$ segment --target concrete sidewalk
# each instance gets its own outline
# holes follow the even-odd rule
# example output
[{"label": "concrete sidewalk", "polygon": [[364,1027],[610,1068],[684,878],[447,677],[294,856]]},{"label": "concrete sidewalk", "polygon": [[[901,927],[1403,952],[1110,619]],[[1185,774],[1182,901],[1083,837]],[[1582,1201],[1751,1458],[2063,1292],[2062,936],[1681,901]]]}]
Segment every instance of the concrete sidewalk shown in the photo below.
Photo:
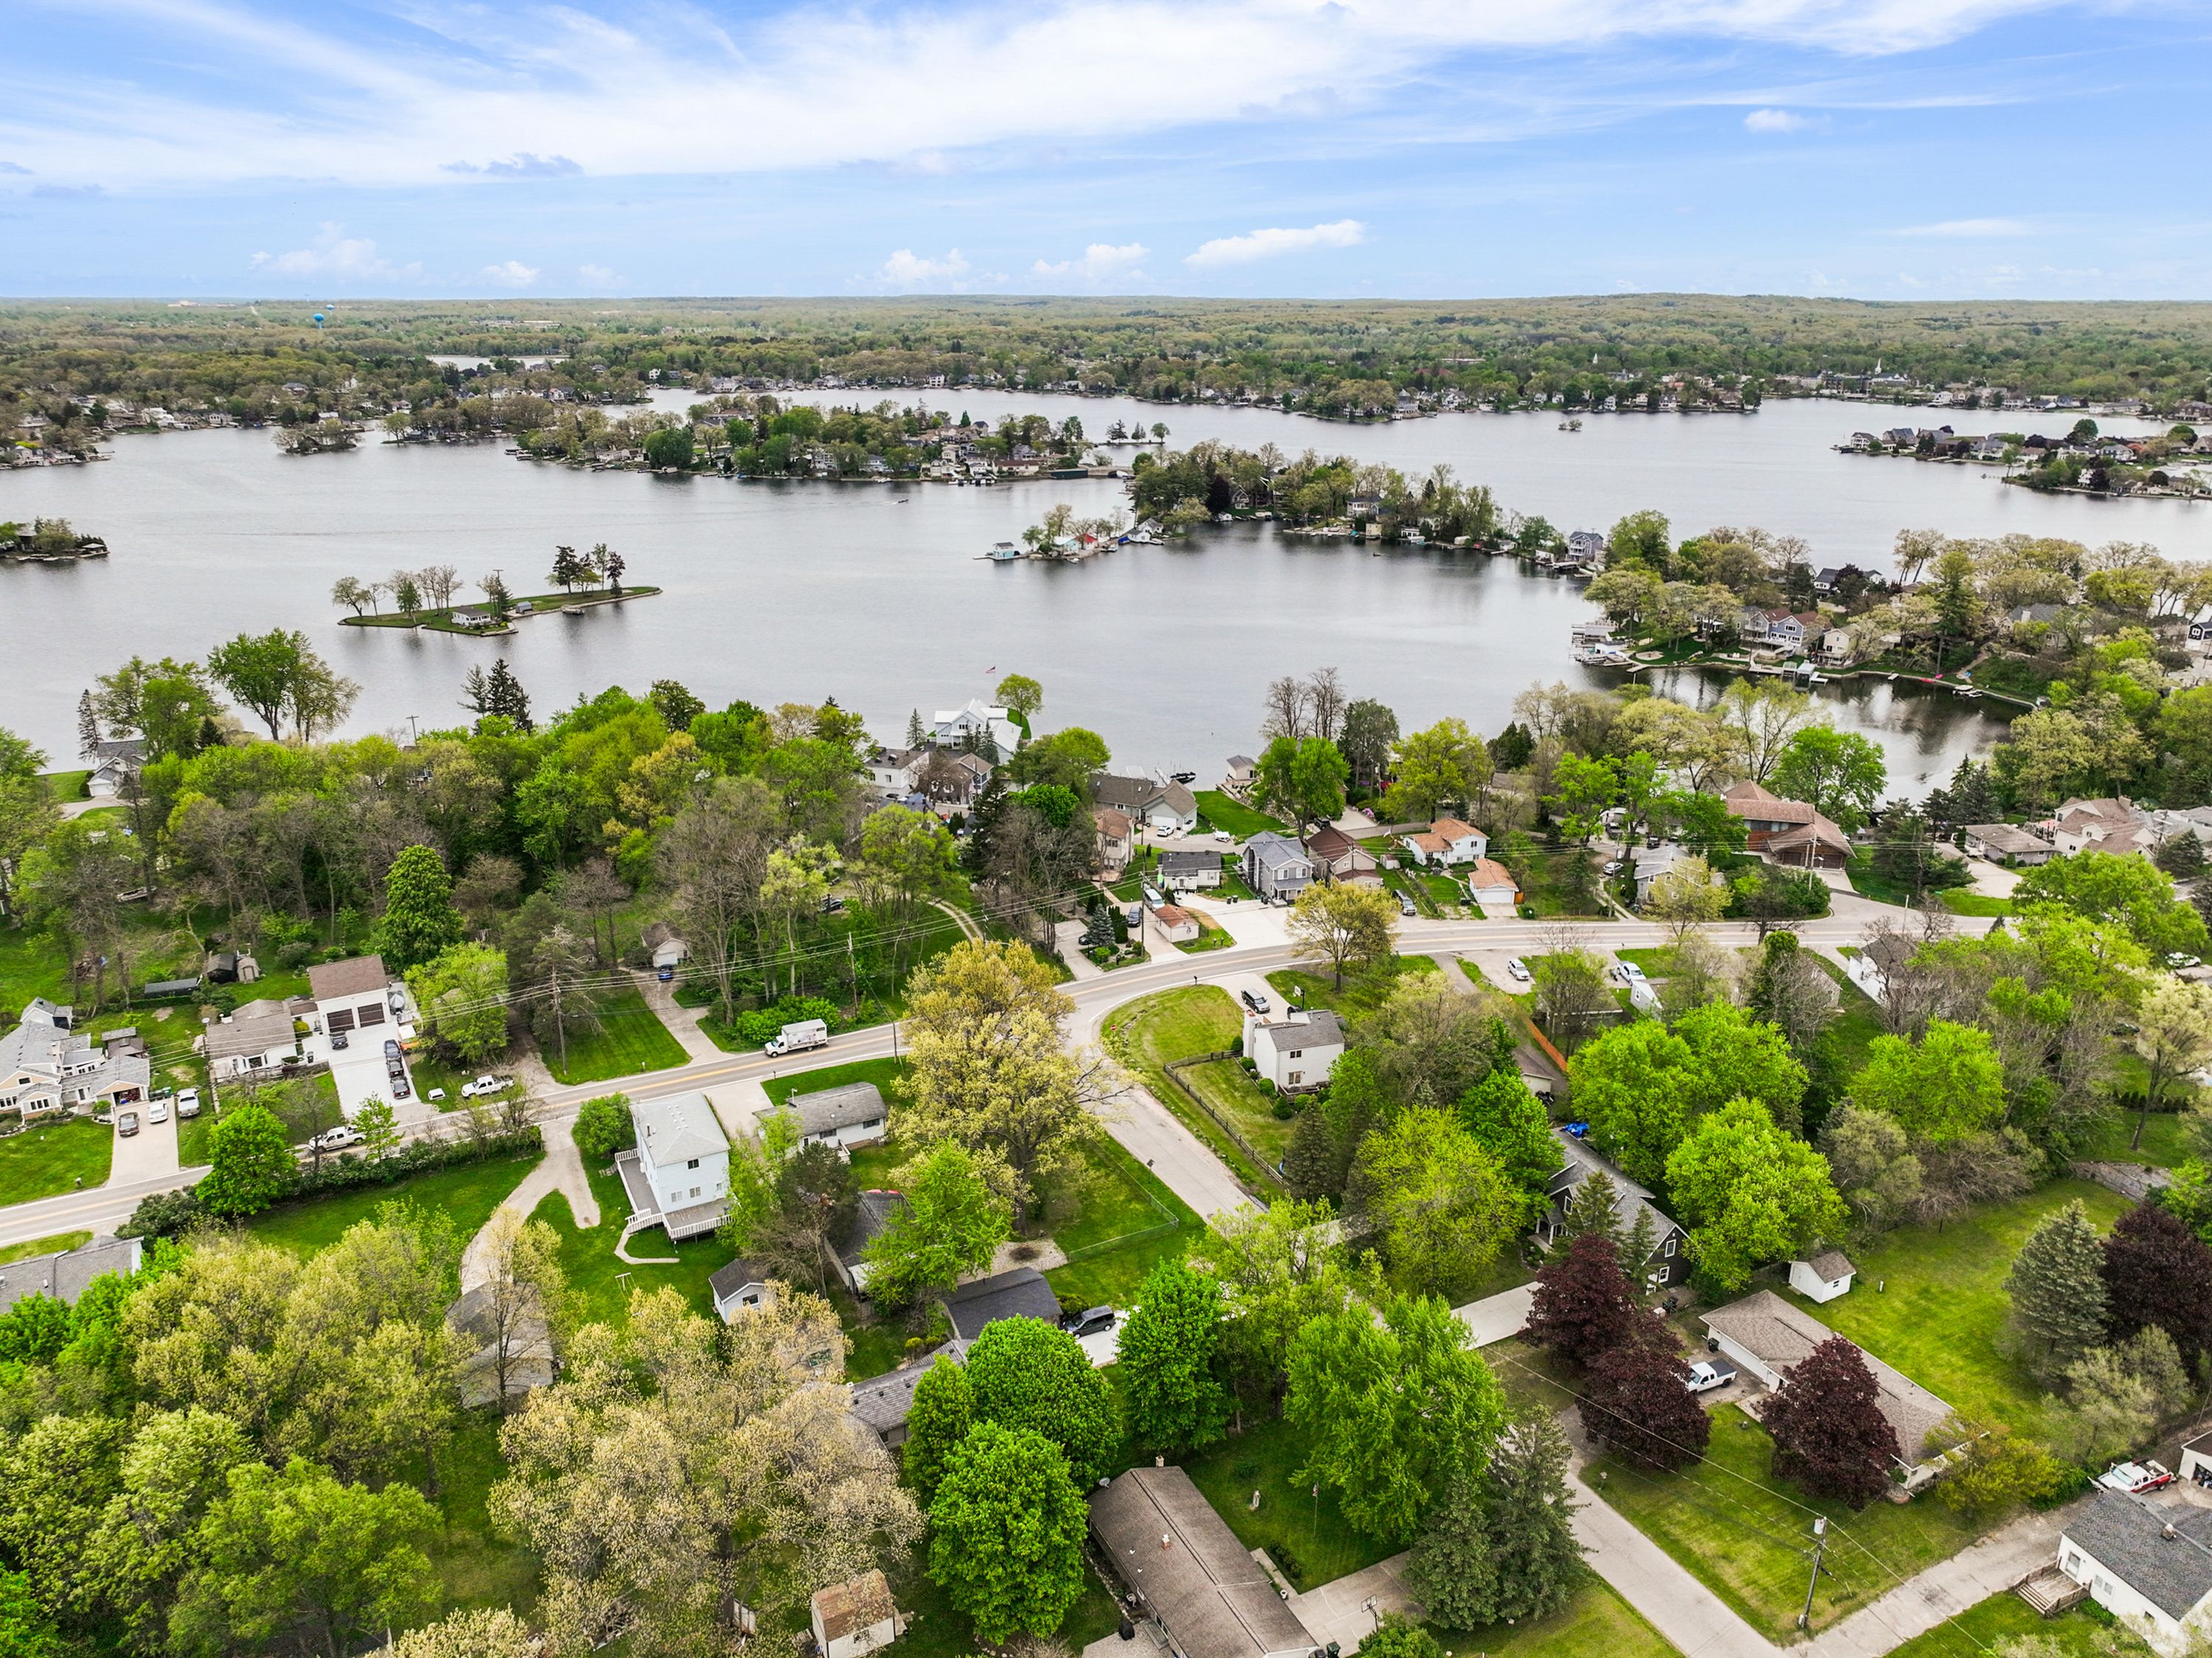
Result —
[{"label": "concrete sidewalk", "polygon": [[1526,1323],[1537,1287],[1533,1282],[1453,1309],[1455,1315],[1468,1326],[1478,1347],[1504,1340],[1516,1335]]},{"label": "concrete sidewalk", "polygon": [[1687,1658],[1773,1658],[1778,1650],[1699,1581],[1623,1516],[1606,1504],[1583,1479],[1579,1457],[1570,1472],[1570,1487],[1581,1506],[1573,1519],[1574,1533],[1587,1549],[1589,1566]]}]

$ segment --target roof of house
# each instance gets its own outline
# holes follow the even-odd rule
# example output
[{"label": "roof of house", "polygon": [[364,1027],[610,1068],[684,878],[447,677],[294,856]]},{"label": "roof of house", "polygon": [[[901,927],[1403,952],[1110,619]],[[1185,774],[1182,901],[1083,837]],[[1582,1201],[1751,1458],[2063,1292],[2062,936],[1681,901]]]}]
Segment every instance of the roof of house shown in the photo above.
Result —
[{"label": "roof of house", "polygon": [[2009,824],[1995,823],[1964,826],[1964,832],[1998,852],[2009,855],[2053,850],[2051,844],[2022,827]]},{"label": "roof of house", "polygon": [[2066,1524],[2063,1534],[2177,1621],[2192,1611],[2212,1590],[2212,1511],[2192,1507],[2156,1508],[2120,1492],[2100,1490],[2090,1505]]},{"label": "roof of house", "polygon": [[[1836,1332],[1774,1292],[1763,1289],[1702,1316],[1708,1328],[1729,1338],[1784,1374]],[[1903,1375],[1875,1356],[1859,1350],[1877,1388],[1877,1407],[1894,1431],[1906,1461],[1917,1461],[1928,1435],[1952,1413],[1947,1402]]]},{"label": "roof of house", "polygon": [[1358,843],[1334,824],[1322,826],[1305,838],[1304,845],[1307,851],[1316,856],[1333,859],[1362,850]]},{"label": "roof of house", "polygon": [[1285,1052],[1345,1045],[1346,1034],[1337,1015],[1323,1009],[1309,1012],[1303,1017],[1256,1024],[1252,1039],[1255,1047],[1264,1042],[1269,1047]]},{"label": "roof of house", "polygon": [[788,1107],[796,1114],[803,1134],[822,1134],[866,1123],[881,1123],[887,1110],[882,1094],[874,1083],[863,1081],[789,1097]]},{"label": "roof of house", "polygon": [[1272,831],[1265,831],[1254,835],[1245,842],[1243,850],[1248,856],[1255,856],[1262,864],[1272,868],[1288,863],[1307,862],[1305,849],[1297,839]]},{"label": "roof of house", "polygon": [[1123,1473],[1091,1497],[1091,1528],[1125,1581],[1168,1626],[1176,1649],[1189,1658],[1271,1658],[1271,1655],[1311,1652],[1314,1639],[1276,1590],[1264,1567],[1243,1547],[1182,1467],[1139,1467]]},{"label": "roof of house", "polygon": [[1807,1263],[1811,1271],[1823,1281],[1832,1283],[1856,1275],[1856,1268],[1842,1252],[1832,1249],[1822,1252],[1812,1257]]},{"label": "roof of house", "polygon": [[1722,797],[1732,815],[1761,820],[1800,824],[1810,823],[1818,814],[1814,808],[1808,803],[1782,799],[1753,781],[1743,780],[1723,791]]},{"label": "roof of house", "polygon": [[880,1436],[903,1425],[911,1411],[915,1386],[931,1367],[927,1364],[915,1364],[851,1384],[849,1413]]},{"label": "roof of house", "polygon": [[710,1275],[709,1288],[714,1298],[718,1302],[754,1283],[765,1284],[769,1280],[769,1269],[757,1261],[739,1256]]},{"label": "roof of house", "polygon": [[635,1101],[632,1110],[641,1158],[659,1167],[684,1163],[691,1159],[724,1154],[729,1150],[729,1141],[706,1094],[696,1091],[673,1096]]},{"label": "roof of house", "polygon": [[1060,1314],[1057,1297],[1042,1274],[1032,1267],[1018,1267],[959,1286],[942,1298],[957,1338],[972,1341],[988,1323],[1012,1317],[1034,1317],[1054,1324]]},{"label": "roof of house", "polygon": [[1655,1194],[1617,1167],[1584,1139],[1568,1133],[1563,1126],[1554,1125],[1553,1132],[1565,1155],[1564,1166],[1548,1180],[1546,1192],[1563,1214],[1576,1188],[1593,1173],[1605,1173],[1616,1191],[1614,1214],[1625,1234],[1633,1229],[1639,1216],[1649,1214],[1655,1246],[1669,1234],[1681,1230],[1676,1222],[1657,1205]]},{"label": "roof of house", "polygon": [[1220,855],[1212,850],[1163,850],[1158,855],[1158,867],[1164,874],[1170,871],[1220,872]]},{"label": "roof of house", "polygon": [[1462,820],[1453,818],[1442,818],[1432,821],[1429,832],[1447,841],[1455,840],[1480,835],[1480,832]]},{"label": "roof of house", "polygon": [[1228,758],[1227,763],[1231,767],[1249,769],[1257,764],[1253,757],[1237,753]]},{"label": "roof of house", "polygon": [[1093,801],[1139,815],[1163,801],[1181,815],[1194,816],[1197,811],[1195,798],[1187,788],[1177,783],[1163,783],[1149,778],[1101,773],[1093,782]]},{"label": "roof of house", "polygon": [[391,980],[380,954],[353,957],[335,962],[312,966],[307,970],[311,992],[318,1002],[347,998],[371,993],[382,993]]},{"label": "roof of house", "polygon": [[1431,832],[1420,831],[1406,833],[1401,838],[1409,846],[1426,853],[1441,854],[1449,850],[1449,843],[1441,836]]},{"label": "roof of house", "polygon": [[210,1060],[264,1054],[276,1048],[294,1046],[296,1042],[293,1019],[288,1012],[279,1011],[250,1015],[241,1013],[227,1021],[207,1027],[204,1049]]},{"label": "roof of house", "polygon": [[872,1569],[843,1582],[831,1585],[814,1593],[810,1607],[825,1642],[833,1642],[894,1618],[897,1612],[887,1582],[882,1570]]},{"label": "roof of house", "polygon": [[1102,808],[1094,812],[1094,824],[1100,832],[1114,838],[1126,838],[1130,835],[1133,826],[1130,818],[1121,811],[1110,808]]},{"label": "roof of house", "polygon": [[137,1270],[143,1253],[140,1240],[100,1237],[70,1251],[26,1258],[0,1266],[0,1314],[4,1314],[21,1298],[42,1294],[73,1306],[94,1280],[110,1272],[130,1273]]},{"label": "roof of house", "polygon": [[1517,880],[1506,867],[1494,859],[1486,856],[1478,859],[1469,869],[1466,877],[1470,887],[1504,887],[1518,890]]},{"label": "roof of house", "polygon": [[848,1234],[838,1252],[839,1259],[848,1267],[861,1260],[868,1244],[888,1229],[893,1219],[910,1209],[904,1194],[892,1190],[868,1189],[858,1194]]},{"label": "roof of house", "polygon": [[1836,823],[1814,811],[1810,820],[1774,833],[1766,843],[1766,850],[1778,854],[1808,844],[1827,845],[1848,854],[1851,848],[1850,838]]},{"label": "roof of house", "polygon": [[1917,942],[1899,933],[1887,932],[1878,934],[1862,947],[1862,954],[1885,973],[1908,961],[1917,949]]},{"label": "roof of house", "polygon": [[[466,1291],[446,1309],[445,1322],[454,1332],[483,1344],[497,1340],[500,1335],[498,1314],[491,1285],[483,1283]],[[550,1344],[550,1333],[545,1320],[533,1313],[526,1313],[516,1322],[511,1338],[515,1348],[525,1348]]]},{"label": "roof of house", "polygon": [[1156,907],[1153,913],[1159,925],[1167,930],[1196,924],[1196,917],[1189,911],[1177,905],[1164,904]]}]

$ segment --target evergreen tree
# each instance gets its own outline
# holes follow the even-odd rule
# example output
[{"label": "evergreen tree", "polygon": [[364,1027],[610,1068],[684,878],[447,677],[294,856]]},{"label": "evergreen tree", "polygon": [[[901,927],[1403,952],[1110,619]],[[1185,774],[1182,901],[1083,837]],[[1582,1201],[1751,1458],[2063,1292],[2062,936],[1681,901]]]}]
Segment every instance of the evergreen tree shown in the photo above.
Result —
[{"label": "evergreen tree", "polygon": [[2102,1275],[2107,1298],[2107,1336],[2113,1342],[2124,1341],[2148,1327],[2163,1328],[2185,1361],[2194,1367],[2212,1334],[2212,1253],[2179,1219],[2155,1204],[2143,1204],[2123,1216],[2104,1242]]},{"label": "evergreen tree", "polygon": [[566,592],[572,591],[581,573],[578,558],[572,546],[556,546],[553,564],[548,578],[550,584],[560,587]]},{"label": "evergreen tree", "polygon": [[1224,1305],[1220,1285],[1212,1276],[1194,1270],[1183,1257],[1160,1260],[1147,1274],[1139,1291],[1139,1303],[1121,1332],[1118,1364],[1128,1430],[1141,1450],[1181,1453],[1211,1444],[1221,1437],[1230,1415],[1230,1402],[1216,1364]]},{"label": "evergreen tree", "polygon": [[1659,1320],[1646,1320],[1636,1326],[1639,1336],[1601,1356],[1590,1368],[1579,1410],[1584,1431],[1615,1454],[1640,1466],[1664,1470],[1680,1468],[1702,1455],[1710,1439],[1710,1421],[1698,1398],[1686,1387],[1686,1369]]},{"label": "evergreen tree", "polygon": [[1540,1269],[1525,1331],[1529,1339],[1561,1355],[1577,1368],[1586,1368],[1600,1357],[1627,1340],[1642,1314],[1611,1239],[1599,1232],[1576,1238],[1564,1257]]},{"label": "evergreen tree", "polygon": [[483,681],[485,704],[481,711],[507,718],[517,730],[526,735],[533,729],[528,695],[503,658],[496,658],[490,674]]},{"label": "evergreen tree", "polygon": [[1649,1264],[1658,1247],[1657,1228],[1649,1206],[1640,1206],[1619,1251],[1623,1270],[1629,1277],[1632,1286],[1643,1285]]},{"label": "evergreen tree", "polygon": [[1298,1116],[1284,1162],[1284,1175],[1292,1196],[1307,1203],[1333,1198],[1340,1193],[1335,1141],[1324,1109],[1316,1103],[1309,1103]]},{"label": "evergreen tree", "polygon": [[1575,1240],[1584,1236],[1599,1235],[1609,1240],[1619,1254],[1627,1240],[1626,1229],[1620,1223],[1618,1214],[1619,1190],[1606,1171],[1592,1171],[1573,1190],[1562,1217],[1562,1229],[1551,1246],[1554,1259],[1564,1256]]},{"label": "evergreen tree", "polygon": [[1459,1630],[1540,1618],[1560,1608],[1583,1580],[1583,1548],[1572,1533],[1574,1509],[1567,1482],[1569,1448],[1565,1434],[1553,1417],[1538,1411],[1518,1418],[1496,1448],[1480,1481],[1461,1477],[1413,1552],[1407,1578],[1433,1620]]},{"label": "evergreen tree", "polygon": [[906,730],[906,745],[909,752],[927,746],[927,733],[919,710],[915,708],[910,711]]},{"label": "evergreen tree", "polygon": [[908,1422],[908,1438],[899,1449],[904,1477],[921,1509],[927,1510],[944,1477],[947,1460],[968,1434],[974,1423],[973,1396],[964,1368],[941,1353],[915,1385]]},{"label": "evergreen tree", "polygon": [[91,694],[88,689],[81,693],[77,707],[77,719],[80,746],[80,757],[90,759],[96,754],[101,737],[100,728]]},{"label": "evergreen tree", "polygon": [[1878,1388],[1860,1350],[1844,1337],[1831,1337],[1787,1372],[1786,1383],[1770,1400],[1760,1420],[1775,1442],[1771,1472],[1815,1495],[1837,1499],[1860,1509],[1884,1491],[1893,1466],[1905,1448],[1879,1408]]},{"label": "evergreen tree", "polygon": [[2024,1338],[2032,1365],[2045,1378],[2058,1375],[2085,1351],[2102,1342],[2108,1302],[2103,1277],[2104,1248],[2081,1202],[2077,1198],[2045,1219],[2023,1243],[2006,1282],[2013,1323]]}]

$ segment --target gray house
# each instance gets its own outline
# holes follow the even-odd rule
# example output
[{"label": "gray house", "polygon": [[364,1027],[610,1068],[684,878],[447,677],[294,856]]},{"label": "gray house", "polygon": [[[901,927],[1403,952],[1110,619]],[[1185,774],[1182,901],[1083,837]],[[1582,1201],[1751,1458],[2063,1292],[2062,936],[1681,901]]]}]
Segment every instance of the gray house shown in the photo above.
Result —
[{"label": "gray house", "polygon": [[880,1092],[873,1082],[858,1082],[842,1086],[792,1096],[787,1106],[798,1119],[802,1143],[826,1143],[841,1149],[878,1143],[886,1137],[887,1107]]},{"label": "gray house", "polygon": [[1566,1161],[1546,1187],[1552,1204],[1537,1228],[1539,1239],[1548,1246],[1560,1236],[1577,1188],[1594,1173],[1604,1173],[1615,1190],[1614,1216],[1622,1237],[1632,1236],[1640,1228],[1652,1240],[1650,1254],[1642,1264],[1624,1260],[1621,1266],[1635,1277],[1640,1265],[1644,1289],[1651,1291],[1686,1278],[1689,1261],[1683,1252],[1688,1234],[1656,1203],[1656,1195],[1607,1161],[1588,1142],[1555,1125],[1553,1132]]},{"label": "gray house", "polygon": [[1042,1274],[1032,1267],[1019,1267],[963,1284],[941,1297],[957,1342],[972,1342],[988,1324],[1007,1318],[1029,1317],[1056,1324],[1060,1314],[1057,1296]]},{"label": "gray house", "polygon": [[1263,901],[1288,902],[1314,880],[1314,865],[1310,856],[1298,839],[1273,832],[1264,832],[1250,838],[1243,845],[1242,859],[1243,878],[1255,894]]},{"label": "gray house", "polygon": [[1158,869],[1159,884],[1166,890],[1177,892],[1218,887],[1222,875],[1221,856],[1211,850],[1163,850],[1159,855]]},{"label": "gray house", "polygon": [[12,1309],[17,1300],[43,1295],[73,1307],[94,1279],[112,1272],[127,1276],[138,1269],[142,1257],[141,1240],[101,1237],[70,1251],[29,1257],[0,1265],[0,1315]]}]

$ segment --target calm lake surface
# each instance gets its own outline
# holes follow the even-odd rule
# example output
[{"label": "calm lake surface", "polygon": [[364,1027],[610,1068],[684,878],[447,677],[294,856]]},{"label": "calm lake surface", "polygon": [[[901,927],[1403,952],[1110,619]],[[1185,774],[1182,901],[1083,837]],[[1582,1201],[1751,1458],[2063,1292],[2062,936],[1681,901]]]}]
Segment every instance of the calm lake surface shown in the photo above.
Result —
[{"label": "calm lake surface", "polygon": [[[1252,749],[1267,680],[1333,664],[1355,694],[1380,697],[1410,729],[1450,713],[1494,733],[1529,682],[1615,683],[1568,660],[1568,627],[1589,613],[1575,584],[1525,575],[1512,563],[1421,549],[1385,552],[1277,534],[1271,524],[1207,529],[1185,547],[1126,549],[1080,565],[988,564],[979,556],[1063,500],[1089,515],[1127,504],[1118,482],[1037,482],[993,488],[763,484],[575,472],[518,462],[496,448],[383,447],[303,460],[279,454],[268,432],[234,430],[121,438],[109,463],[0,473],[0,520],[64,515],[114,549],[106,562],[0,567],[0,613],[19,654],[0,695],[0,720],[70,764],[78,692],[130,655],[197,656],[238,631],[299,627],[363,690],[351,732],[458,724],[464,674],[504,654],[544,713],[606,686],[677,678],[711,704],[836,697],[895,741],[910,710],[953,706],[1018,670],[1045,684],[1045,722],[1097,728],[1124,764],[1218,774],[1224,756]],[[1177,447],[1202,437],[1355,455],[1419,473],[1440,462],[1563,527],[1607,527],[1628,510],[1656,506],[1681,532],[1748,523],[1806,537],[1820,563],[1881,564],[1899,527],[2150,540],[2174,557],[2212,558],[2212,506],[2039,497],[1971,469],[1840,456],[1826,447],[1893,411],[1830,402],[1774,404],[1753,417],[1599,416],[1562,435],[1554,417],[1471,415],[1355,428],[1248,410],[1163,407],[1118,400],[931,392],[931,405],[988,417],[1018,411],[1078,415],[1094,437],[1116,419],[1165,422]],[[556,541],[621,548],[634,581],[665,588],[663,595],[576,617],[528,619],[506,640],[341,627],[327,594],[337,578],[449,562],[470,582],[497,568],[518,592],[539,590]],[[1918,793],[2002,735],[2002,722],[1948,695],[1869,682],[1832,688],[1837,722],[1868,731],[1889,753],[1893,788]],[[1669,688],[1688,700],[1718,686],[1685,674]]]}]

